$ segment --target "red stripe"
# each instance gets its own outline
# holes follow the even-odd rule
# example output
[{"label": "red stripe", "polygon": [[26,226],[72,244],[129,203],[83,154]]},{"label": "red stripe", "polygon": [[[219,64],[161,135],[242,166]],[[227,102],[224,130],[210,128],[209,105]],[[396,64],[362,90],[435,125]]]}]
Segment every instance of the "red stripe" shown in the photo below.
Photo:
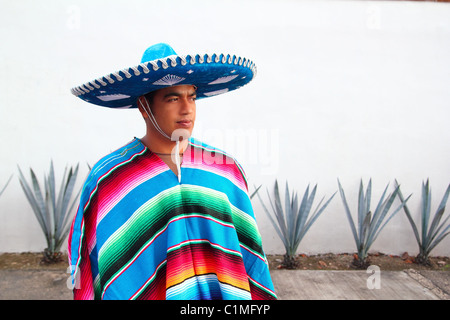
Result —
[{"label": "red stripe", "polygon": [[219,249],[215,248],[205,241],[198,243],[192,243],[181,247],[168,253],[167,258],[167,285],[175,285],[186,279],[182,275],[187,271],[192,272],[196,275],[215,273],[220,281],[242,289],[249,290],[247,275],[243,262],[242,257],[233,254],[227,253]]}]

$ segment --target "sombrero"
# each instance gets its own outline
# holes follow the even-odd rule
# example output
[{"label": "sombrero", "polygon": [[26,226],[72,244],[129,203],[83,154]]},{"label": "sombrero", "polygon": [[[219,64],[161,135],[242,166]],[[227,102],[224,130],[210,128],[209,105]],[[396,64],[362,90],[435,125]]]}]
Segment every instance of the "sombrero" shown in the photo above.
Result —
[{"label": "sombrero", "polygon": [[71,92],[76,96],[90,103],[111,108],[137,108],[137,98],[150,92],[163,88],[176,85],[191,84],[197,86],[197,99],[219,95],[239,88],[250,82],[256,76],[256,67],[254,63],[247,59],[228,54],[209,54],[179,55],[167,44],[161,43],[149,47],[144,53],[139,65],[118,71],[91,81],[77,87],[72,88]]}]

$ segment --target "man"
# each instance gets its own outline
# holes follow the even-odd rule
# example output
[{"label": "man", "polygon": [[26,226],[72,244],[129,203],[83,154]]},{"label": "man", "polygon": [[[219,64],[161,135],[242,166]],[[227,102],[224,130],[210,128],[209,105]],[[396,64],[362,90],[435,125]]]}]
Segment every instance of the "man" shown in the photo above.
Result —
[{"label": "man", "polygon": [[236,89],[246,84],[254,77],[256,70],[252,61],[228,55],[198,55],[178,56],[166,43],[149,47],[144,54],[140,65],[122,70],[72,89],[73,93],[88,102],[112,108],[139,108],[147,127],[146,135],[141,139],[134,138],[131,142],[100,160],[93,168],[84,185],[77,214],[74,219],[69,237],[69,261],[71,265],[75,299],[276,299],[266,260],[249,197],[245,175],[237,162],[225,153],[191,138],[196,112],[196,100]]}]

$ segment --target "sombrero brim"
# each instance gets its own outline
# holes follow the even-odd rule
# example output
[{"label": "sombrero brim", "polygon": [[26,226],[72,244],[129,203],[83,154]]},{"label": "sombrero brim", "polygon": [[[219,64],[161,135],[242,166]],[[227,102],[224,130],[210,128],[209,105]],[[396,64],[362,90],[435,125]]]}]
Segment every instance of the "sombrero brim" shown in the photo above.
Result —
[{"label": "sombrero brim", "polygon": [[256,67],[253,62],[245,58],[222,54],[198,55],[183,56],[177,55],[142,63],[136,66],[118,71],[71,89],[72,93],[87,102],[101,106],[113,108],[137,108],[137,98],[147,93],[163,88],[176,85],[191,84],[197,86],[197,99],[214,96],[240,88],[250,82],[256,76]]}]

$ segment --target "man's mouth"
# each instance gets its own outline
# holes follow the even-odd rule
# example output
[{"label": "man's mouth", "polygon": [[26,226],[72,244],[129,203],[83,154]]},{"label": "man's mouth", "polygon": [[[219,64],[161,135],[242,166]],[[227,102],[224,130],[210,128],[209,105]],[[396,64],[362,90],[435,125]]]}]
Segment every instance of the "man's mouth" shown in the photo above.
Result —
[{"label": "man's mouth", "polygon": [[187,119],[183,120],[182,120],[175,122],[182,127],[190,127],[192,125],[192,121]]}]

